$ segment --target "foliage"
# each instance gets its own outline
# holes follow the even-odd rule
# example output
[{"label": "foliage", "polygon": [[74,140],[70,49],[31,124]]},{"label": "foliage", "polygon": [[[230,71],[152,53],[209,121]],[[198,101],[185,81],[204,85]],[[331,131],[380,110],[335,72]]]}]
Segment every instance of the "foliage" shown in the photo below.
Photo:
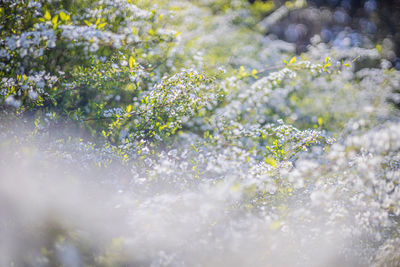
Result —
[{"label": "foliage", "polygon": [[[272,266],[329,266],[331,258],[342,260],[338,265],[385,265],[386,260],[395,266],[397,250],[391,245],[398,242],[400,217],[399,154],[400,147],[399,100],[400,73],[391,67],[379,45],[367,47],[334,47],[324,43],[316,35],[306,53],[295,56],[293,46],[264,33],[266,22],[271,23],[284,12],[303,7],[304,1],[289,1],[280,8],[271,1],[250,3],[243,0],[150,1],[118,0],[93,1],[83,0],[23,1],[3,1],[0,7],[0,90],[1,168],[6,169],[0,199],[22,201],[22,194],[16,194],[11,177],[21,177],[31,172],[27,161],[39,166],[32,171],[33,181],[50,183],[52,189],[36,199],[34,183],[25,177],[14,183],[28,183],[33,189],[27,193],[28,202],[37,201],[45,206],[55,198],[54,206],[59,208],[56,218],[47,219],[46,208],[31,218],[34,222],[32,228],[44,234],[25,235],[33,242],[15,241],[16,250],[9,249],[1,255],[1,264],[42,266],[63,265],[113,266],[140,265],[163,266],[223,265]],[[2,231],[16,234],[24,227],[25,205],[6,210]],[[64,190],[75,190],[76,180],[86,186],[71,203]],[[107,193],[110,199],[103,199],[92,191],[124,192],[123,196]],[[112,205],[123,206],[124,215],[115,214]],[[9,171],[11,165],[18,169],[21,161],[19,176]],[[62,173],[62,179],[54,183],[54,173]],[[312,250],[320,251],[326,258],[319,259]],[[27,247],[30,252],[23,256],[20,250]],[[385,249],[388,245],[394,251],[389,256]],[[96,219],[88,218],[87,209]],[[82,197],[88,191],[92,198]],[[11,220],[19,222],[14,229]],[[106,230],[103,221],[113,230]]]}]

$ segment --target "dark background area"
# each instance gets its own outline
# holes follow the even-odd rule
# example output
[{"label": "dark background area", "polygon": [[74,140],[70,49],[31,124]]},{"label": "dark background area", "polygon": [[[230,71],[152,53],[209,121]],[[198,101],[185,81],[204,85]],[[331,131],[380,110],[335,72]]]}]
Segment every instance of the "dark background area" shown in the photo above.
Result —
[{"label": "dark background area", "polygon": [[[323,41],[338,47],[343,46],[374,46],[378,43],[382,44],[382,50],[391,50],[395,51],[386,56],[398,70],[400,67],[400,0],[387,0],[383,1],[375,0],[307,0],[307,7],[300,9],[291,11],[288,15],[272,27],[269,32],[274,34],[279,38],[296,44],[297,52],[300,53],[306,50],[311,38],[318,33]],[[283,5],[285,1],[275,1],[278,6]],[[256,0],[250,0],[251,3]]]}]

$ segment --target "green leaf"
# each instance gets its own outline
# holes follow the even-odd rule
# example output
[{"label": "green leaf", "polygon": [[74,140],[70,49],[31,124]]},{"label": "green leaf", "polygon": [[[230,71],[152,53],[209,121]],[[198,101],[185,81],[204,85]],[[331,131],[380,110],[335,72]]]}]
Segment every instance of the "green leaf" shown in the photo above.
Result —
[{"label": "green leaf", "polygon": [[318,125],[322,126],[321,125],[323,124],[323,120],[320,116],[318,119]]},{"label": "green leaf", "polygon": [[253,69],[252,72],[252,76],[257,79],[258,78],[256,74],[259,72],[255,69]]},{"label": "green leaf", "polygon": [[47,20],[51,20],[51,16],[48,10],[46,10],[45,13],[44,18]]},{"label": "green leaf", "polygon": [[58,21],[58,15],[56,15],[56,17],[55,15],[51,21],[52,21],[52,24],[56,25]]},{"label": "green leaf", "polygon": [[270,157],[266,157],[268,158],[265,158],[265,163],[269,164],[270,165],[275,168],[277,166],[277,162],[274,158]]},{"label": "green leaf", "polygon": [[327,68],[331,66],[331,64],[332,63],[328,62],[324,65],[324,71],[327,71]]},{"label": "green leaf", "polygon": [[280,228],[282,223],[278,220],[277,220],[275,221],[274,221],[271,223],[269,228],[272,230],[276,230]]},{"label": "green leaf", "polygon": [[68,21],[70,19],[70,15],[69,15],[66,13],[62,11],[61,10],[60,15],[61,20],[66,21]]},{"label": "green leaf", "polygon": [[129,113],[132,109],[132,105],[128,105],[126,109],[126,112]]},{"label": "green leaf", "polygon": [[381,53],[382,49],[382,46],[379,44],[377,44],[376,47],[377,52],[380,53]]},{"label": "green leaf", "polygon": [[231,186],[231,191],[234,192],[238,192],[240,190],[241,184],[239,183],[235,183],[235,184]]},{"label": "green leaf", "polygon": [[101,29],[107,25],[107,22],[103,23],[102,23],[97,26],[98,29]]},{"label": "green leaf", "polygon": [[131,56],[130,55],[129,62],[129,67],[132,69],[134,65],[135,61],[135,59]]}]

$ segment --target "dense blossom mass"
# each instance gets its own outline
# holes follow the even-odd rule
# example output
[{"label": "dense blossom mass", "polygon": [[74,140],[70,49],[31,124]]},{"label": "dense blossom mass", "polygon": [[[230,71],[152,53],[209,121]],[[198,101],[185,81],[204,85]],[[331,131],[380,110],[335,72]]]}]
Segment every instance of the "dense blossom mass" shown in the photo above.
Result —
[{"label": "dense blossom mass", "polygon": [[36,0],[3,0],[0,7],[0,266],[400,266],[400,73],[392,67],[387,46],[372,43],[367,37],[357,47],[348,42],[324,43],[319,36],[314,36],[306,52],[296,56],[294,45],[278,39],[268,30],[291,10],[305,8],[305,1],[291,0],[280,6],[274,1],[217,0],[172,1],[152,0]]}]

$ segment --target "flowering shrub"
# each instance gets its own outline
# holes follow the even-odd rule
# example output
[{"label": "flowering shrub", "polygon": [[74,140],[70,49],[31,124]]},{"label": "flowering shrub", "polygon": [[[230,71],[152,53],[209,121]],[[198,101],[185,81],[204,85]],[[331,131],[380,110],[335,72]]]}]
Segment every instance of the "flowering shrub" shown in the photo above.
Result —
[{"label": "flowering shrub", "polygon": [[303,7],[305,1],[289,1],[282,7],[275,6],[272,1],[249,3],[243,0],[151,1],[26,1],[5,1],[0,8],[0,72],[1,168],[0,205],[2,212],[0,230],[6,241],[1,243],[1,265],[54,266],[148,266],[369,266],[399,266],[400,180],[400,146],[399,97],[400,73],[392,68],[380,46],[356,47],[350,46],[332,47],[315,36],[307,52],[297,56],[293,55],[294,47],[265,33],[279,18],[293,9]]}]

